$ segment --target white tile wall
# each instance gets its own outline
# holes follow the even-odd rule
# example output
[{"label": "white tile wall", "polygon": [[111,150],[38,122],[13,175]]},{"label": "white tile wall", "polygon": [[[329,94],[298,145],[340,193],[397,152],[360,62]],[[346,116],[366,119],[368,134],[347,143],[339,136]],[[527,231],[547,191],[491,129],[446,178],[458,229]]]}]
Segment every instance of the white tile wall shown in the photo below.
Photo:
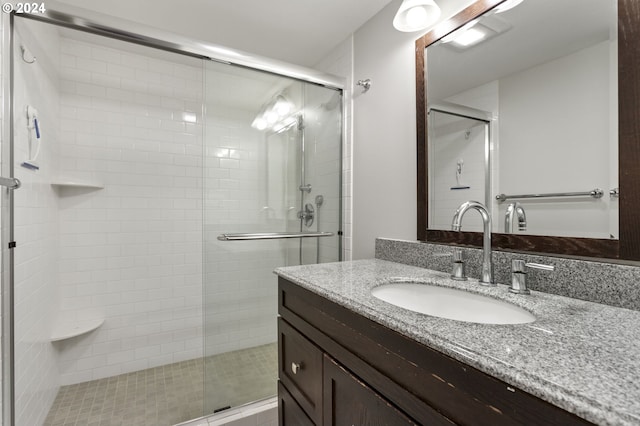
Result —
[{"label": "white tile wall", "polygon": [[[15,59],[15,176],[23,182],[20,190],[15,192],[15,238],[17,245],[15,253],[15,365],[16,423],[20,425],[34,425],[42,423],[57,393],[59,382],[57,365],[58,355],[50,342],[51,325],[57,308],[57,291],[58,281],[55,257],[50,254],[58,252],[58,200],[49,183],[58,170],[58,134],[57,129],[59,96],[58,77],[55,66],[59,40],[56,32],[48,28],[30,23],[19,22],[17,44],[24,44],[39,60],[31,65],[23,61],[17,48]],[[30,157],[29,144],[35,141],[35,131],[27,129],[26,104],[38,109],[41,134],[41,148],[37,160],[41,167],[38,171],[25,169],[19,165]]]},{"label": "white tile wall", "polygon": [[[308,85],[305,92],[306,105],[305,110],[305,166],[306,182],[312,186],[311,192],[303,194],[305,203],[310,203],[314,205],[316,215],[311,230],[328,231],[336,232],[340,227],[340,201],[339,194],[341,169],[340,154],[342,134],[341,109],[341,101],[339,93],[323,87]],[[317,239],[302,240],[306,248],[302,263],[316,263],[317,258],[321,262],[333,262],[338,260],[339,241],[337,237],[325,237]],[[316,195],[323,195],[324,203],[318,208],[315,203]],[[316,257],[318,249],[320,256]]]},{"label": "white tile wall", "polygon": [[[432,130],[434,135],[430,140],[430,150],[429,157],[431,162],[429,166],[433,173],[429,190],[430,200],[430,228],[450,230],[452,217],[457,208],[464,202],[470,200],[476,200],[485,203],[485,174],[484,167],[485,139],[488,129],[483,122],[470,119],[452,116],[442,113],[432,112],[430,119],[434,124]],[[463,221],[463,230],[482,232],[483,226],[482,217],[475,213],[470,215],[466,215]],[[459,184],[455,177],[458,160],[463,160],[460,185],[470,187],[467,189],[453,189]]]},{"label": "white tile wall", "polygon": [[[337,228],[337,188],[340,169],[337,154],[340,128],[337,124],[326,131],[334,136],[331,146],[327,143],[331,138],[322,133],[320,122],[328,118],[320,104],[329,102],[331,91],[317,87],[303,87],[302,83],[262,73],[209,64],[207,74],[207,111],[205,206],[205,227],[207,234],[205,251],[206,355],[223,352],[275,341],[277,308],[275,267],[299,262],[299,240],[221,242],[216,239],[218,234],[228,232],[251,232],[299,230],[299,221],[294,217],[300,206],[299,178],[295,171],[299,163],[299,136],[295,129],[276,135],[267,135],[249,126],[259,111],[228,107],[220,108],[213,100],[241,87],[244,79],[264,80],[266,86],[251,93],[253,97],[266,100],[273,96],[274,87],[286,87],[287,97],[300,108],[305,104],[305,139],[310,159],[307,163],[307,180],[315,188],[306,201],[311,203],[317,194],[326,194],[323,212],[328,227]],[[314,242],[305,248],[304,261],[315,262],[316,246]],[[337,248],[335,244],[332,251],[328,246],[326,257],[337,261]],[[274,168],[287,171],[270,174]],[[333,148],[333,160],[326,153]],[[282,178],[276,184],[276,175]],[[335,108],[328,115],[337,113]],[[313,91],[325,91],[322,95]],[[331,182],[334,188],[327,189]],[[322,160],[324,164],[316,166]]]},{"label": "white tile wall", "polygon": [[59,189],[60,225],[59,267],[61,296],[59,321],[80,321],[105,317],[104,325],[94,332],[56,344],[60,352],[61,384],[70,384],[114,375],[202,356],[202,303],[201,299],[202,249],[201,193],[202,189],[202,73],[200,61],[177,63],[177,54],[165,59],[97,45],[89,42],[63,38],[61,45],[62,94],[60,106],[61,150],[61,180],[87,181],[105,185],[101,190]]},{"label": "white tile wall", "polygon": [[206,164],[205,191],[205,280],[204,284],[206,337],[205,342],[205,355],[211,355],[273,342],[277,339],[276,329],[277,305],[277,281],[272,272],[275,267],[286,264],[285,249],[287,243],[279,240],[265,241],[218,241],[217,236],[222,233],[280,231],[284,230],[284,219],[272,220],[263,208],[266,204],[266,154],[264,134],[249,127],[257,112],[243,109],[220,108],[216,101],[229,87],[239,88],[241,76],[225,75],[230,71],[215,64],[208,64],[206,78],[208,104],[206,122],[205,160]]},{"label": "white tile wall", "polygon": [[315,68],[335,75],[344,77],[345,83],[343,94],[345,107],[343,111],[342,144],[342,211],[343,237],[342,241],[343,249],[343,260],[351,260],[352,256],[352,169],[353,165],[352,156],[352,150],[353,132],[352,128],[353,104],[353,88],[354,84],[353,67],[353,34],[339,45],[325,58],[317,64]]}]

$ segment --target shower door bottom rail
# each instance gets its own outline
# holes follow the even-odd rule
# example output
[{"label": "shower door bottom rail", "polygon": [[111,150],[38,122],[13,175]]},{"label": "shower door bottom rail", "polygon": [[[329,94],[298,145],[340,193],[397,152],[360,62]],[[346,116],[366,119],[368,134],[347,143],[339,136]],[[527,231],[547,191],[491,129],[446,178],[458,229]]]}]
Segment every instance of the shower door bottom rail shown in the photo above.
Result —
[{"label": "shower door bottom rail", "polygon": [[227,233],[219,235],[217,239],[221,241],[257,240],[276,239],[299,238],[322,237],[328,237],[336,235],[332,232],[266,232],[262,233]]}]

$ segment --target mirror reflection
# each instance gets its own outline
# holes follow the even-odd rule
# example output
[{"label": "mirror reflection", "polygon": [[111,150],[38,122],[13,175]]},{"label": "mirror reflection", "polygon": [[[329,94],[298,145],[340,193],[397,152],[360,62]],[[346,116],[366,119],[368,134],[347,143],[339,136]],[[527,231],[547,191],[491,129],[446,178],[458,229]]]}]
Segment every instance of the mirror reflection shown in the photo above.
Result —
[{"label": "mirror reflection", "polygon": [[[453,211],[462,202],[472,199],[485,203],[492,212],[493,232],[600,238],[618,238],[617,193],[611,194],[618,186],[617,53],[616,0],[524,0],[511,9],[491,11],[427,48],[426,63],[429,157],[429,229],[450,230]],[[482,228],[478,217],[475,223],[470,216],[463,229],[476,232]]]}]

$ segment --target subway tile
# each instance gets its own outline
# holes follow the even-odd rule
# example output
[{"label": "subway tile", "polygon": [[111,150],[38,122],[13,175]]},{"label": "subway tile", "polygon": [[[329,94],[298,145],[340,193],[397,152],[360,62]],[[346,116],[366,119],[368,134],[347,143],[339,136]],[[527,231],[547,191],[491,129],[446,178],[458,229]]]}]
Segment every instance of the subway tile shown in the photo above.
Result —
[{"label": "subway tile", "polygon": [[102,61],[89,58],[80,57],[78,56],[76,60],[76,65],[77,69],[85,71],[101,73],[106,74],[107,72],[107,62]]},{"label": "subway tile", "polygon": [[91,58],[98,60],[103,61],[109,64],[117,64],[121,63],[122,59],[122,55],[119,50],[108,48],[95,46],[91,46]]}]

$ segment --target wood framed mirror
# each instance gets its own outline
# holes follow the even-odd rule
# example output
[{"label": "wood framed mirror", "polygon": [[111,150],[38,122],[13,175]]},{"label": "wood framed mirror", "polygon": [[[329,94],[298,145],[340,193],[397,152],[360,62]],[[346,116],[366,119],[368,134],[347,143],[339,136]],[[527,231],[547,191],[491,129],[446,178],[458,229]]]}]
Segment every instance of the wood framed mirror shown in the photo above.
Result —
[{"label": "wood framed mirror", "polygon": [[[617,70],[618,92],[618,180],[620,197],[618,201],[618,218],[619,228],[618,239],[516,234],[492,232],[493,249],[528,251],[552,255],[565,255],[605,259],[640,260],[640,8],[635,0],[617,0],[617,33],[618,65]],[[500,5],[505,0],[478,0],[416,41],[416,99],[417,121],[417,240],[440,243],[475,246],[482,246],[482,234],[478,232],[455,232],[447,230],[429,228],[429,143],[428,136],[426,58],[427,48],[466,24]]]}]

